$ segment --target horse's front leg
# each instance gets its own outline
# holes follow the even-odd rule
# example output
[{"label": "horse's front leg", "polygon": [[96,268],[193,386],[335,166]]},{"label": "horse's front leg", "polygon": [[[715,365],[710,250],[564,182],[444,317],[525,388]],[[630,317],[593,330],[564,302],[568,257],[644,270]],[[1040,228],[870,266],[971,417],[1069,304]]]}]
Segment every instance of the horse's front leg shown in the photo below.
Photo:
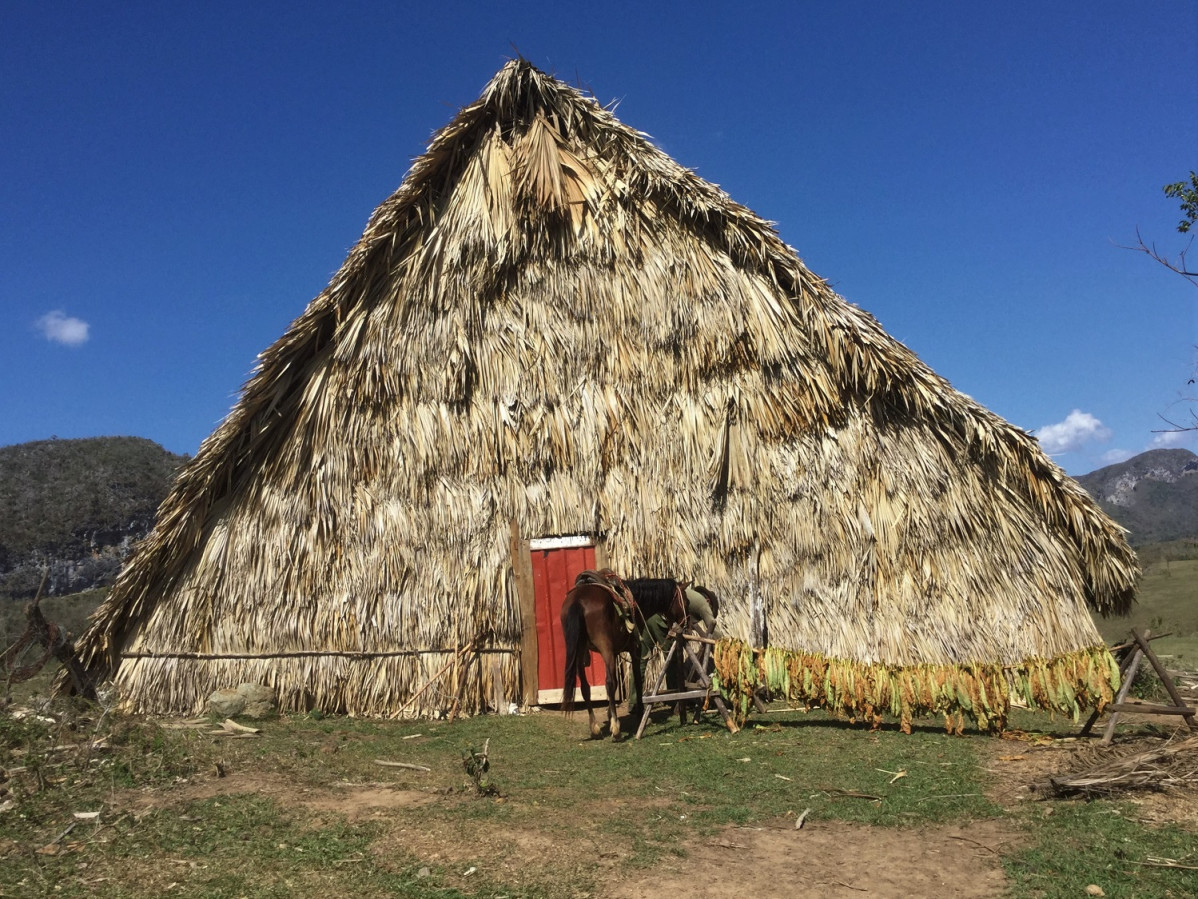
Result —
[{"label": "horse's front leg", "polygon": [[[672,660],[674,688],[679,691],[686,691],[685,668],[683,659],[685,644],[683,638],[679,636],[676,650]],[[676,704],[680,725],[687,725],[687,700],[678,700]],[[694,720],[698,722],[697,713]]]},{"label": "horse's front leg", "polygon": [[641,718],[644,710],[644,666],[642,662],[640,641],[634,639],[629,648],[634,691],[636,699],[629,709],[634,720]]}]

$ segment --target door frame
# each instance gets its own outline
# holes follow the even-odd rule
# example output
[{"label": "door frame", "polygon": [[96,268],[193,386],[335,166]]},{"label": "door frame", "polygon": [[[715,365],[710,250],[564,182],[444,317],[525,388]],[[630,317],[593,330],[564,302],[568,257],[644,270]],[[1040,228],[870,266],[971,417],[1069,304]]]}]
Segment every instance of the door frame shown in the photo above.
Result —
[{"label": "door frame", "polygon": [[[509,522],[512,571],[520,608],[521,626],[520,658],[521,694],[524,706],[529,707],[545,703],[561,703],[562,689],[540,690],[538,668],[540,647],[537,629],[537,613],[532,564],[532,552],[551,549],[594,547],[596,568],[607,568],[607,554],[599,535],[587,534],[530,538],[524,538],[517,521],[513,519]],[[592,685],[592,700],[606,700],[605,684]]]}]

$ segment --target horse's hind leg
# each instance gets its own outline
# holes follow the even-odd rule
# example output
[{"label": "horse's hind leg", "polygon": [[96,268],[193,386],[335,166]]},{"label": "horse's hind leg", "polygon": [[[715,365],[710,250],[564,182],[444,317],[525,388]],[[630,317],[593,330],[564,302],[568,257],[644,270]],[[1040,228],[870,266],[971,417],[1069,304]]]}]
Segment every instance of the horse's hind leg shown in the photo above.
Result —
[{"label": "horse's hind leg", "polygon": [[596,720],[594,709],[591,703],[590,685],[586,675],[585,667],[581,664],[578,669],[579,677],[579,684],[582,695],[587,708],[589,727],[592,738],[597,739],[601,736],[601,726]]},{"label": "horse's hind leg", "polygon": [[617,680],[616,668],[618,661],[618,656],[613,652],[604,654],[604,661],[606,669],[606,684],[608,703],[608,715],[610,732],[612,740],[620,740],[621,730],[616,704]]}]

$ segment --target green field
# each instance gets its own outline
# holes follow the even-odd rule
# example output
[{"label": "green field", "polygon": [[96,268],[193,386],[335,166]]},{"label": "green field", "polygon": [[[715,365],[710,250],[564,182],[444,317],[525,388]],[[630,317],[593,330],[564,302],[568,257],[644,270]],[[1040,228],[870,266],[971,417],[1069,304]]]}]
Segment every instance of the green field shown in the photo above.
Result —
[{"label": "green field", "polygon": [[1096,619],[1101,635],[1110,643],[1123,642],[1133,627],[1142,631],[1149,629],[1154,633],[1172,635],[1152,642],[1154,651],[1167,667],[1198,671],[1198,559],[1168,559],[1144,550],[1141,554],[1144,573],[1138,586],[1137,600],[1127,618]]},{"label": "green field", "polygon": [[[86,628],[88,617],[102,601],[108,592],[105,588],[60,597],[52,596],[43,598],[39,605],[47,620],[57,625],[75,638],[79,637]],[[27,623],[25,612],[28,603],[0,598],[0,649],[9,646],[17,640],[25,630]]]}]

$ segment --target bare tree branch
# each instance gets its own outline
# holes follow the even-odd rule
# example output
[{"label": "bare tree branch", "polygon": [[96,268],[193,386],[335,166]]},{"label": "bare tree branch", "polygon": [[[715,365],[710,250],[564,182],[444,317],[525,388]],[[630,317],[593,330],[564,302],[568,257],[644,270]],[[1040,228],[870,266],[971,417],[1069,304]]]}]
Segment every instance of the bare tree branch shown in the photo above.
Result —
[{"label": "bare tree branch", "polygon": [[1162,429],[1154,429],[1151,433],[1177,433],[1194,431],[1198,430],[1198,414],[1190,412],[1192,423],[1187,425],[1178,423],[1163,415],[1158,413],[1158,417],[1171,427]]},{"label": "bare tree branch", "polygon": [[1193,236],[1182,251],[1178,255],[1176,262],[1159,253],[1154,244],[1150,246],[1144,242],[1137,227],[1136,231],[1138,244],[1134,246],[1127,246],[1119,245],[1121,248],[1143,253],[1177,274],[1181,276],[1198,288],[1198,271],[1189,269],[1185,258],[1193,243]]}]

